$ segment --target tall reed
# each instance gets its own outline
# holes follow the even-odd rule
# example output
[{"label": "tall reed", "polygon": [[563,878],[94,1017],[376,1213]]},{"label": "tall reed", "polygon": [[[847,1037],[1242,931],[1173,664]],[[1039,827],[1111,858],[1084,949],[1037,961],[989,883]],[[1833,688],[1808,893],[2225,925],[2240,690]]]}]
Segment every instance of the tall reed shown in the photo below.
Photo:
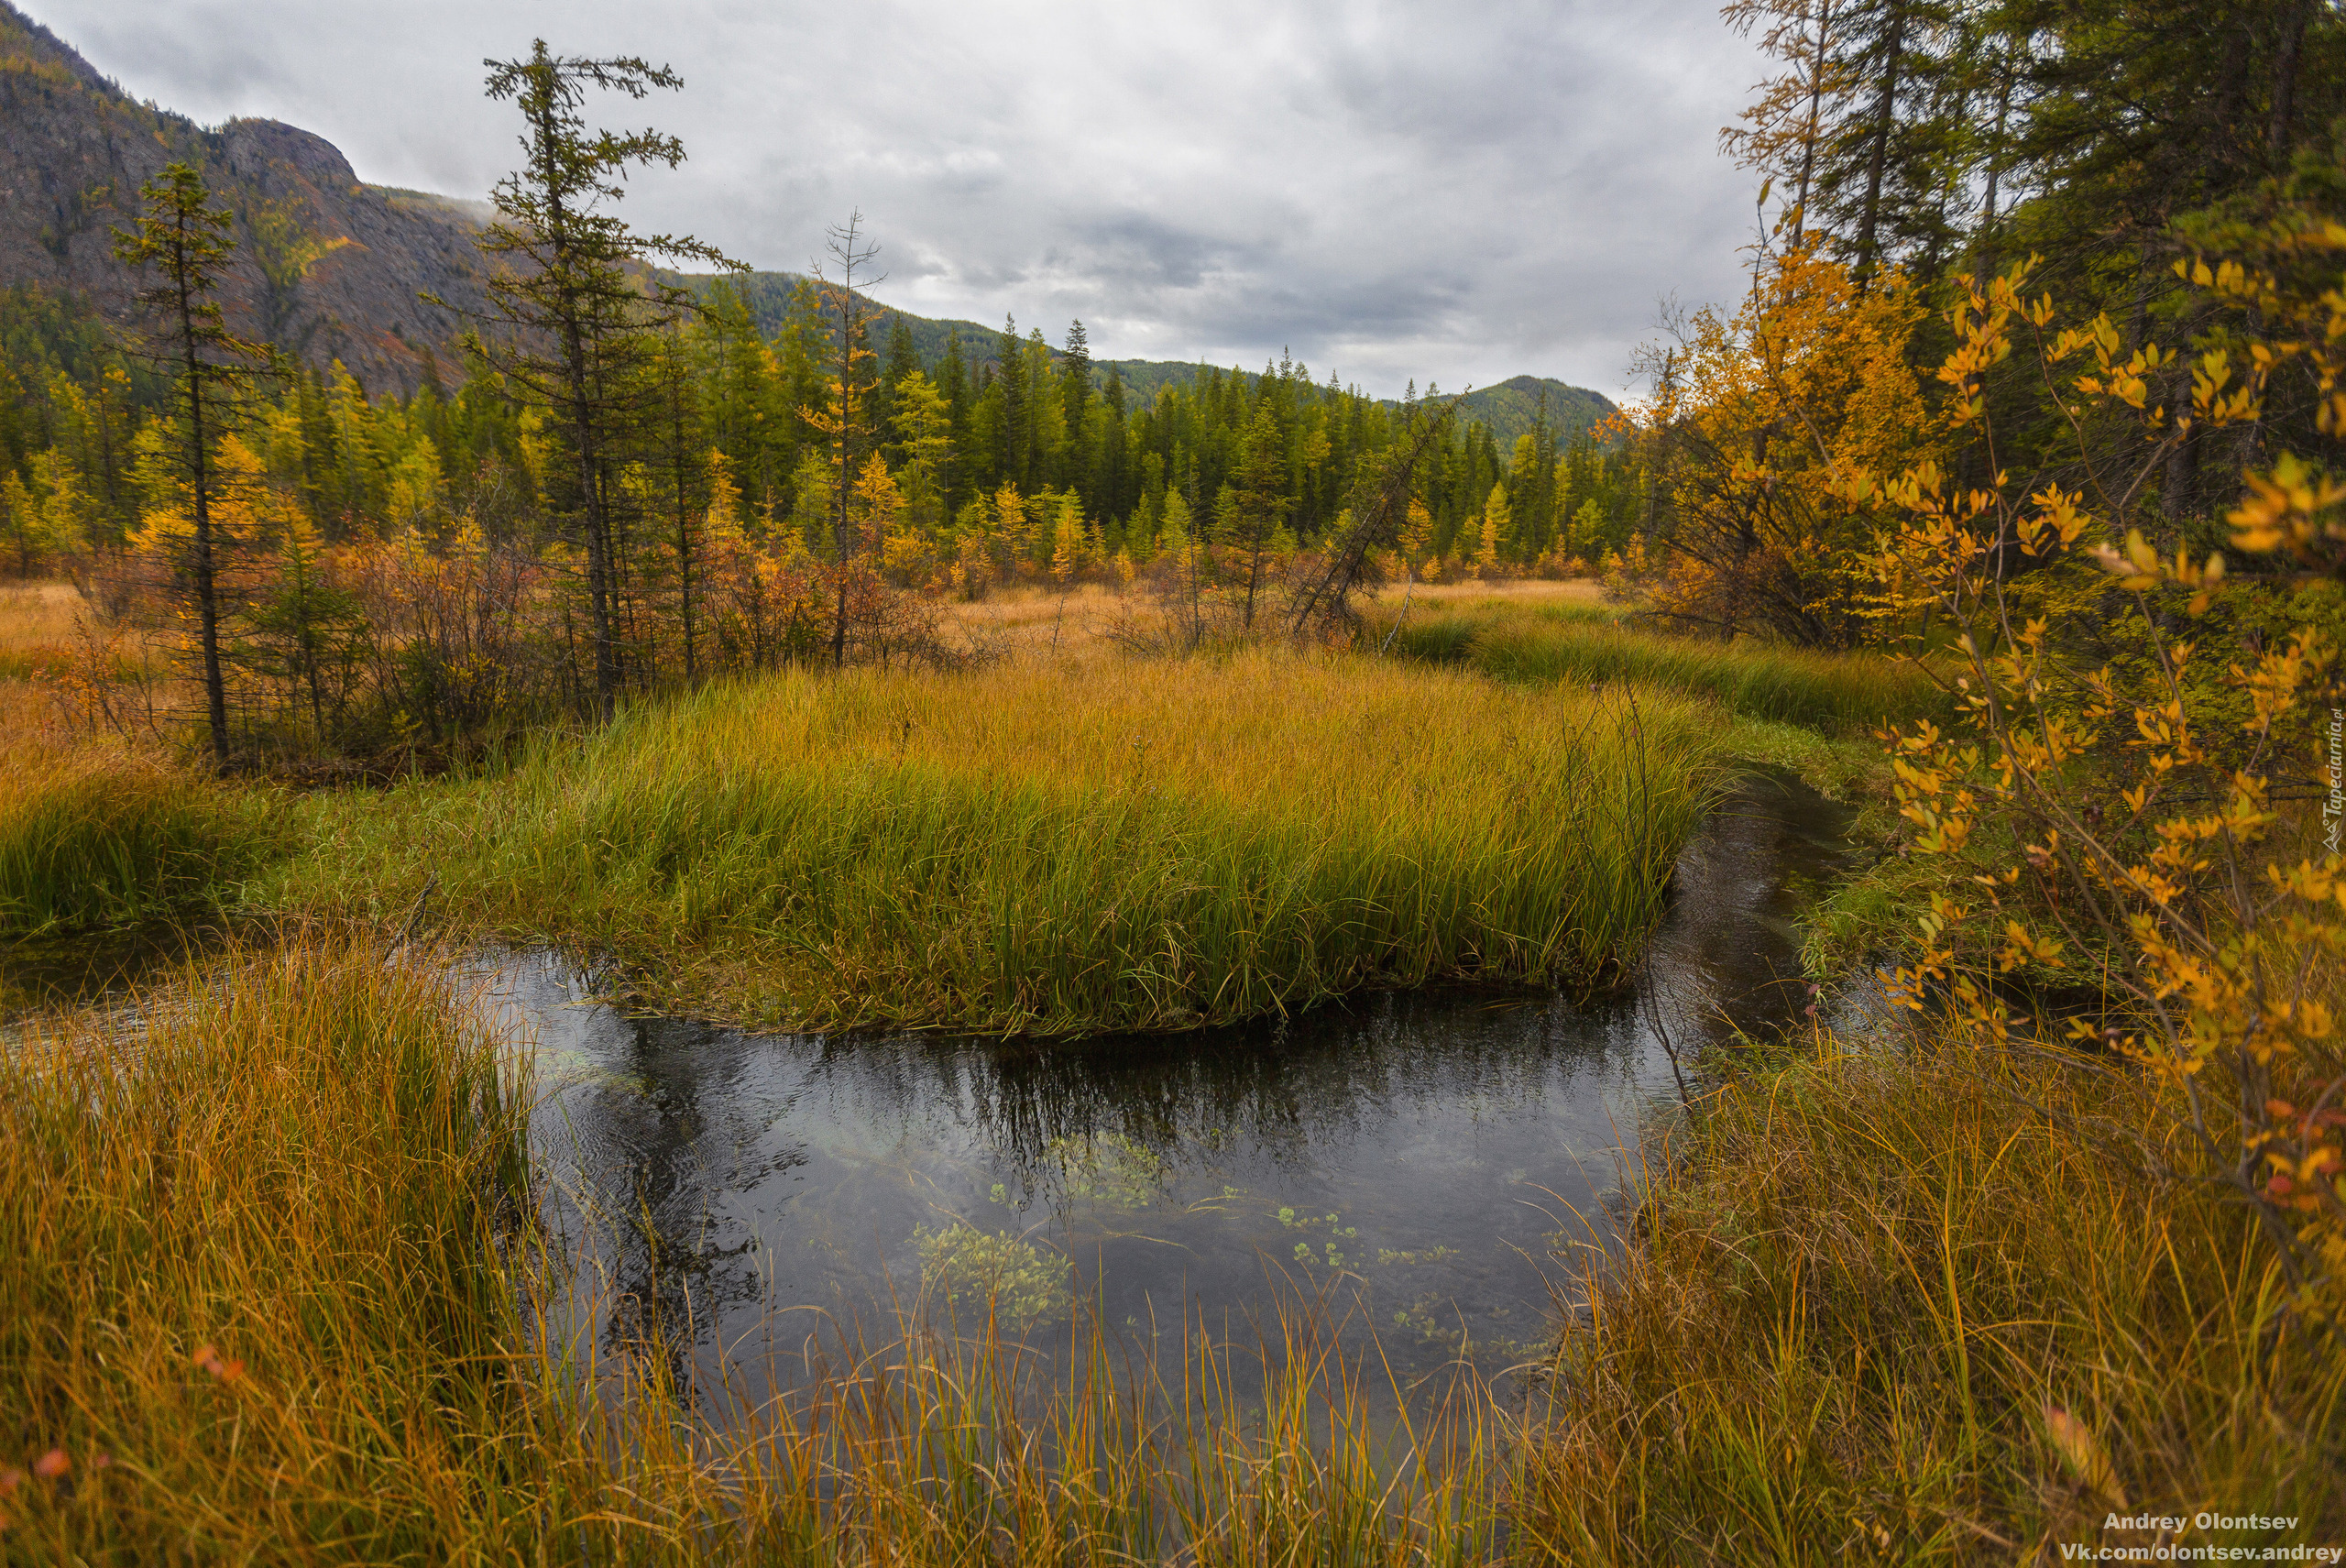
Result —
[{"label": "tall reed", "polygon": [[540,744],[501,777],[323,807],[314,852],[272,896],[312,906],[389,909],[435,871],[459,911],[495,928],[601,947],[648,966],[658,993],[753,1020],[825,1025],[883,1023],[1044,1032],[1166,1027],[1289,1010],[1351,989],[1458,975],[1590,985],[1630,960],[1659,915],[1671,865],[1719,781],[1711,736],[1697,707],[1668,696],[1505,690],[1473,676],[1401,666],[1254,654],[1223,663],[1131,662],[1082,674],[1018,665],[971,674],[784,674],[636,711],[589,740]]},{"label": "tall reed", "polygon": [[[492,1227],[521,1190],[521,1102],[499,1083],[494,1044],[431,975],[361,952],[295,947],[145,999],[142,1029],[87,1016],[35,1023],[0,1055],[0,1445],[11,1466],[53,1452],[52,1475],[13,1475],[14,1541],[58,1561],[246,1560],[256,1541],[334,1560],[390,1562],[430,1555],[438,1531],[417,1475],[440,1470],[451,1508],[515,1460],[492,1441],[513,1427],[518,1383],[508,1368],[514,1318]],[[448,1453],[493,1440],[451,1474]]]},{"label": "tall reed", "polygon": [[523,1310],[547,1268],[515,1218],[526,1087],[499,1070],[497,1043],[435,970],[364,948],[307,945],[205,973],[143,999],[144,1036],[90,1016],[49,1020],[0,1053],[0,1551],[10,1562],[328,1563],[582,1562],[893,1563],[1310,1561],[1406,1567],[1488,1561],[1499,1488],[1495,1408],[1470,1377],[1445,1406],[1395,1420],[1397,1389],[1302,1315],[1276,1326],[1262,1362],[1187,1328],[1169,1377],[1126,1362],[1096,1323],[1072,1327],[1062,1350],[900,1327],[887,1342],[850,1343],[802,1395],[729,1409],[723,1391],[669,1387],[657,1343],[576,1358],[557,1328]]},{"label": "tall reed", "polygon": [[1563,1390],[1549,1431],[1532,1445],[1515,1528],[1540,1551],[1569,1563],[1718,1564],[2059,1561],[2064,1544],[2150,1550],[2157,1530],[2110,1526],[2112,1518],[2264,1515],[2297,1521],[2291,1527],[2185,1529],[2165,1538],[2198,1544],[2346,1543],[2346,1355],[2334,1328],[2292,1312],[2279,1262],[2256,1238],[2254,1218],[2187,1169],[2180,1184],[2146,1175],[2139,1133],[2163,1124],[2162,1091],[2125,1068],[2067,1055],[1995,1058],[1966,1050],[1858,1051],[1822,1037],[1814,1058],[1724,1088],[1672,1140],[1672,1170],[1648,1193],[1633,1246],[1589,1284],[1585,1323],[1567,1333],[1557,1368]]}]

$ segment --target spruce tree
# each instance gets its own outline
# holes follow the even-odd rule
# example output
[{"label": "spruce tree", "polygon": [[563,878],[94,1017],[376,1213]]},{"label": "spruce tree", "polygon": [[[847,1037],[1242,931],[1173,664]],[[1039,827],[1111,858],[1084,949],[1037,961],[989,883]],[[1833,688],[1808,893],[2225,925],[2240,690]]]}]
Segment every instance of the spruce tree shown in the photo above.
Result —
[{"label": "spruce tree", "polygon": [[947,401],[951,439],[945,474],[940,477],[948,516],[954,516],[973,491],[971,467],[966,455],[973,451],[972,396],[958,327],[949,328],[946,353],[937,379],[939,389]]},{"label": "spruce tree", "polygon": [[1005,315],[1005,324],[997,345],[997,384],[1002,393],[1000,477],[1018,484],[1022,489],[1032,488],[1032,475],[1027,462],[1032,441],[1032,420],[1028,401],[1028,387],[1023,345],[1015,328],[1014,316]]},{"label": "spruce tree", "polygon": [[1086,435],[1087,416],[1091,396],[1091,364],[1086,331],[1080,319],[1071,321],[1060,366],[1058,394],[1067,436],[1066,456],[1060,481],[1092,499],[1092,476]]}]

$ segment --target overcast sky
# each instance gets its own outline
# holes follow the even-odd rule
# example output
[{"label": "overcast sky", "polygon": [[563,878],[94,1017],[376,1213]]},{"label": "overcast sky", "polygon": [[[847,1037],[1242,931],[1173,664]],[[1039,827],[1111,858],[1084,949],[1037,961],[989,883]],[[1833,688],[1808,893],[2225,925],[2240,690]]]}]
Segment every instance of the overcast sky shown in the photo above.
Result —
[{"label": "overcast sky", "polygon": [[828,226],[860,206],[889,274],[877,297],[915,313],[1041,326],[1055,344],[1080,315],[1097,356],[1259,364],[1287,347],[1312,367],[1389,396],[1409,378],[1453,389],[1535,372],[1618,395],[1663,294],[1692,303],[1731,297],[1754,184],[1715,149],[1760,71],[1755,51],[1719,23],[1715,0],[1457,0],[1450,5],[1187,0],[1173,4],[879,0],[817,5],[785,0],[17,0],[128,91],[208,124],[239,115],[278,118],[321,133],[370,181],[478,196],[514,161],[514,111],[481,98],[482,57],[524,54],[537,35],[562,53],[641,54],[682,74],[685,92],[606,105],[605,124],[656,126],[685,139],[688,164],[639,175],[624,211],[641,228],[692,232],[756,267],[806,269]]}]

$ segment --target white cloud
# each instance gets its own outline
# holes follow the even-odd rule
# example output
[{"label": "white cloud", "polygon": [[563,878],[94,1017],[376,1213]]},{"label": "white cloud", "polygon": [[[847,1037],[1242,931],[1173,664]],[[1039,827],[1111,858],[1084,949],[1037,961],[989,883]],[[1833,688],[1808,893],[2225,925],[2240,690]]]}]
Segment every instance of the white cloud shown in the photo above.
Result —
[{"label": "white cloud", "polygon": [[536,35],[565,53],[637,53],[682,73],[685,93],[601,106],[607,124],[654,124],[684,137],[691,161],[636,180],[629,214],[645,227],[693,232],[757,267],[805,268],[829,225],[858,205],[884,249],[882,298],[917,313],[998,322],[1006,311],[1056,336],[1080,314],[1099,355],[1258,364],[1282,350],[1385,393],[1411,378],[1455,386],[1532,371],[1617,391],[1661,294],[1696,301],[1733,295],[1751,183],[1715,154],[1716,132],[1742,102],[1759,64],[1705,1],[1496,0],[1474,5],[1246,0],[1107,5],[878,0],[855,7],[692,0],[645,7],[639,0],[423,0],[395,5],[263,0],[32,0],[32,14],[132,92],[208,123],[241,114],[280,118],[325,135],[374,181],[478,195],[512,162],[511,111],[479,97],[482,58],[524,53]]}]

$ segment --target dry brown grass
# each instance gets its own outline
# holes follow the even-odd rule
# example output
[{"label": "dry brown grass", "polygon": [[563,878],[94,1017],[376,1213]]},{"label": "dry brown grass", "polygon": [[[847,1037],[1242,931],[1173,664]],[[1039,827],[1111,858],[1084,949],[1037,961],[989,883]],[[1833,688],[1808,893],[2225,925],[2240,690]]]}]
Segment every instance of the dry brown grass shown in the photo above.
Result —
[{"label": "dry brown grass", "polygon": [[[1119,633],[1135,625],[1148,626],[1163,618],[1157,598],[1143,585],[1123,589],[1096,584],[1079,584],[1064,593],[1045,586],[1019,584],[994,587],[982,601],[953,601],[946,607],[945,625],[992,656],[1010,659],[1053,658],[1085,665],[1121,650]],[[1527,579],[1420,584],[1407,590],[1414,604],[1441,603],[1446,608],[1518,606],[1595,606],[1601,602],[1601,586],[1592,578],[1558,581]],[[1361,608],[1398,605],[1405,589],[1391,585],[1374,597],[1360,596]]]},{"label": "dry brown grass", "polygon": [[35,672],[68,659],[75,638],[74,618],[82,602],[72,586],[60,580],[0,583],[0,743],[16,750],[28,744],[52,748],[67,740],[63,715],[49,687],[31,678]]},{"label": "dry brown grass", "polygon": [[72,584],[60,580],[0,583],[0,671],[5,671],[7,657],[70,646],[74,635],[74,618],[83,602]]},{"label": "dry brown grass", "polygon": [[1126,590],[1084,583],[1065,593],[1031,584],[997,587],[982,601],[952,601],[946,607],[945,624],[986,655],[1016,661],[1055,658],[1084,664],[1117,652],[1115,629],[1154,609],[1149,596],[1139,588]]},{"label": "dry brown grass", "polygon": [[111,746],[128,745],[161,755],[172,751],[173,716],[194,710],[193,688],[140,631],[117,623],[102,624],[73,584],[55,580],[0,585],[0,743],[63,751],[97,739]]},{"label": "dry brown grass", "polygon": [[[1563,580],[1525,579],[1478,580],[1417,584],[1409,592],[1414,598],[1448,603],[1492,602],[1528,605],[1595,605],[1602,602],[1602,585],[1595,579],[1579,578]],[[1402,589],[1387,588],[1379,598],[1386,600],[1398,599]]]}]

